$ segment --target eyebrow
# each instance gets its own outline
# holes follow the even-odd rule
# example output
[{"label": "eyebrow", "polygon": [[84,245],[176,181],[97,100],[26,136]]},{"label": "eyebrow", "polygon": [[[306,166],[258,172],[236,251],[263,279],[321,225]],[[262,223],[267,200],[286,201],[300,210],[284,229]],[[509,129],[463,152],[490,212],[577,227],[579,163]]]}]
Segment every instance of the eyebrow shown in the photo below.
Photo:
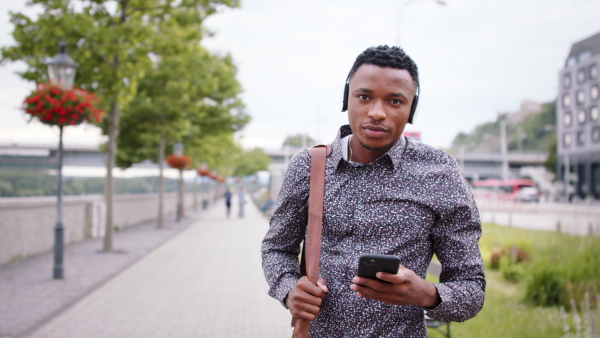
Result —
[{"label": "eyebrow", "polygon": [[[354,92],[354,93],[358,93],[360,92],[369,94],[373,94],[374,92],[373,90],[366,88],[357,88]],[[400,98],[405,100],[409,100],[408,99],[404,94],[400,93],[389,93],[388,95],[392,97],[395,97]]]}]

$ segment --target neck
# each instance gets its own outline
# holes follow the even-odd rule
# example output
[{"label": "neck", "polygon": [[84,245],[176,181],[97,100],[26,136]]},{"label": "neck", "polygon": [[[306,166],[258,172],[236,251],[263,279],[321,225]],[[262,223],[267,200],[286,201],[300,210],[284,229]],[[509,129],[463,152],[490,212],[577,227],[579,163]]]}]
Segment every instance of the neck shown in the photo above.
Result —
[{"label": "neck", "polygon": [[386,152],[390,147],[384,149],[378,150],[368,149],[362,144],[358,138],[351,136],[348,143],[348,160],[351,162],[357,162],[365,164],[369,164],[378,158]]}]

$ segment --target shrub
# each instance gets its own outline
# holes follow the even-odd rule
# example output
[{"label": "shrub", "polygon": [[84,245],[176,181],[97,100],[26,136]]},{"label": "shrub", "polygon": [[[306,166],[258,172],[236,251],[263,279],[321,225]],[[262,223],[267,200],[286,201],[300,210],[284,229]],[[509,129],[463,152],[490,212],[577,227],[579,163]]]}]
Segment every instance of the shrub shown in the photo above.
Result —
[{"label": "shrub", "polygon": [[555,265],[545,262],[534,265],[530,271],[530,277],[527,282],[525,301],[537,306],[551,306],[565,304],[567,299],[565,286],[564,273]]}]

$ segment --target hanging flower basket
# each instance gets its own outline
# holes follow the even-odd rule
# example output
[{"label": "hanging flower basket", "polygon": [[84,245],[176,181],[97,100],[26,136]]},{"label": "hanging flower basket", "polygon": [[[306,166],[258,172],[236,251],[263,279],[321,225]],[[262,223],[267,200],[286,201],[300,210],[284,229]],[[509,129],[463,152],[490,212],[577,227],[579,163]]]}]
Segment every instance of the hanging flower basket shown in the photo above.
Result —
[{"label": "hanging flower basket", "polygon": [[183,169],[187,168],[191,165],[191,161],[189,157],[184,155],[182,156],[177,156],[173,154],[172,154],[168,156],[167,155],[166,161],[169,166],[173,168],[179,169]]},{"label": "hanging flower basket", "polygon": [[83,122],[98,123],[103,117],[103,112],[97,106],[99,102],[96,95],[80,89],[64,90],[55,84],[42,83],[23,101],[23,108],[25,112],[33,117],[37,117],[43,124],[63,126],[72,125],[77,125]]},{"label": "hanging flower basket", "polygon": [[210,172],[211,171],[207,168],[199,168],[201,169],[197,169],[197,174],[201,176],[209,176]]}]

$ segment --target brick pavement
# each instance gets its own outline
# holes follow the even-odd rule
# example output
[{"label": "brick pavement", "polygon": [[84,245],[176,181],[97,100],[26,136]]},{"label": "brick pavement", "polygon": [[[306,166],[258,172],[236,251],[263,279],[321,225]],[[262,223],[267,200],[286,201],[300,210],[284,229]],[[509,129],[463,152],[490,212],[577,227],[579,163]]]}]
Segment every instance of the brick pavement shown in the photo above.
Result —
[{"label": "brick pavement", "polygon": [[[28,331],[22,336],[31,337],[290,337],[289,313],[276,301],[266,295],[267,285],[262,274],[260,256],[260,243],[269,223],[252,204],[247,204],[245,218],[237,218],[237,203],[234,199],[231,219],[226,219],[224,203],[218,203],[204,213],[188,227],[180,224],[177,234],[153,251],[134,262],[121,263],[120,270],[126,269],[82,298],[63,302],[61,311]],[[59,285],[65,281],[54,281],[42,278],[39,284]],[[37,300],[20,297],[21,302],[31,305]],[[69,277],[69,264],[65,262],[68,281],[79,277]],[[0,287],[2,282],[5,269],[0,269]],[[6,336],[19,331],[15,327]],[[0,307],[0,314],[7,314],[4,308]],[[50,263],[44,273],[50,274]],[[36,297],[50,297],[38,293]],[[120,255],[94,255],[87,256],[116,256]],[[25,327],[33,327],[31,321]],[[153,228],[152,232],[162,232]]]}]

